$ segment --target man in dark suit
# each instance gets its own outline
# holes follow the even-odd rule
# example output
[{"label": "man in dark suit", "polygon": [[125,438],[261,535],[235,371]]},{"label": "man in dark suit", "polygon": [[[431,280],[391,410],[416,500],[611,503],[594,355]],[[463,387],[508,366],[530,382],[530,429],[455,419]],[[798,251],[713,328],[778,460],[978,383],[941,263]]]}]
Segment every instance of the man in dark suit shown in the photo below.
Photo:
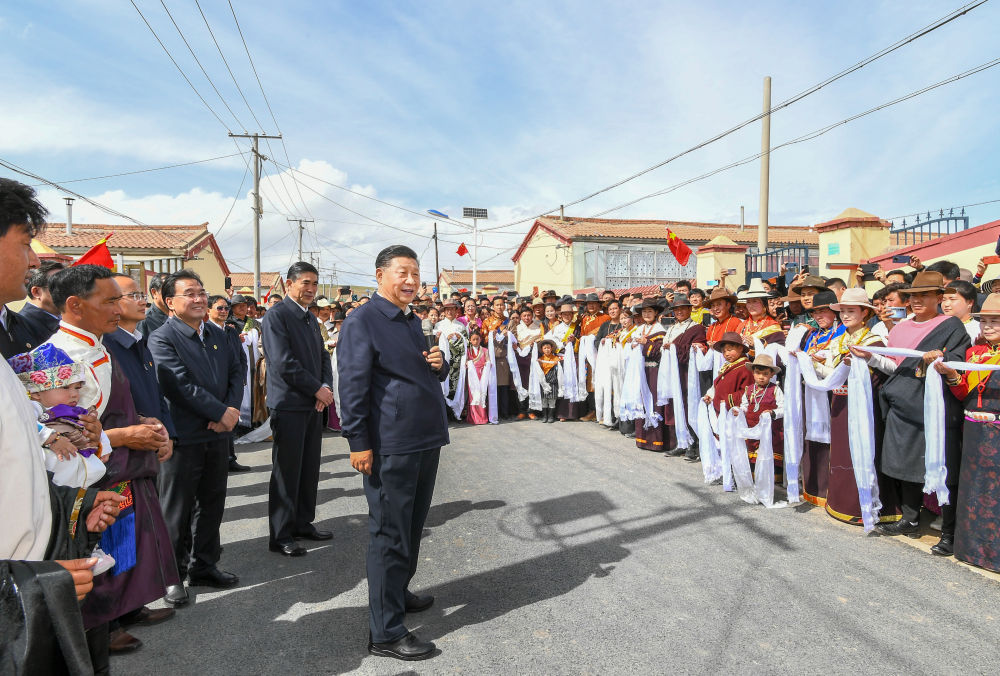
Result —
[{"label": "man in dark suit", "polygon": [[408,588],[417,568],[421,535],[432,498],[441,447],[449,442],[445,403],[440,384],[449,372],[438,347],[426,348],[420,321],[409,307],[420,285],[419,265],[414,250],[398,245],[385,248],[376,258],[378,290],[370,302],[354,310],[344,323],[338,343],[338,367],[342,430],[350,445],[352,467],[364,474],[364,487],[369,507],[370,542],[367,557],[370,612],[370,637],[368,647],[370,653],[407,660],[424,659],[435,655],[435,644],[417,639],[404,625],[405,613],[428,609],[434,600],[432,596],[416,596]]},{"label": "man in dark suit", "polygon": [[269,549],[287,556],[303,556],[307,550],[296,542],[296,537],[312,540],[330,540],[333,533],[316,529],[312,522],[315,518],[323,422],[326,408],[333,403],[331,361],[325,349],[318,320],[308,311],[318,288],[318,271],[311,264],[299,261],[289,268],[286,281],[286,297],[267,311],[262,322],[262,337],[267,366],[267,402],[273,436],[272,467],[269,490]]},{"label": "man in dark suit", "polygon": [[198,276],[188,269],[168,275],[161,288],[163,297],[173,315],[147,339],[160,385],[168,401],[177,439],[172,457],[162,464],[159,481],[160,497],[181,578],[187,573],[190,584],[226,588],[239,584],[237,575],[217,569],[220,552],[220,532],[227,487],[229,438],[238,421],[245,376],[231,341],[224,331],[205,321],[208,297]]},{"label": "man in dark suit", "polygon": [[0,352],[5,360],[22,353],[29,352],[40,344],[34,342],[34,334],[33,327],[26,322],[20,315],[3,305],[0,309]]},{"label": "man in dark suit", "polygon": [[58,311],[53,302],[49,287],[49,278],[66,266],[56,261],[43,261],[39,267],[32,271],[28,283],[29,292],[27,301],[18,314],[30,328],[34,344],[39,345],[47,340],[58,330],[60,318]]},{"label": "man in dark suit", "polygon": [[149,296],[150,304],[147,310],[145,318],[138,324],[138,329],[147,339],[156,330],[162,326],[167,320],[169,311],[162,293],[162,285],[168,274],[164,273],[156,273],[151,279],[149,285]]}]

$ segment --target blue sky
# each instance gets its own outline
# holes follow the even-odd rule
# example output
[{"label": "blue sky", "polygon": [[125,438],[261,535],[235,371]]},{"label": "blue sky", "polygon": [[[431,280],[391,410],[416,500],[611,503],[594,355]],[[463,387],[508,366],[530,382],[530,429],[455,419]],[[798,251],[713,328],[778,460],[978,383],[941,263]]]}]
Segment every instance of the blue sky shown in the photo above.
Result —
[{"label": "blue sky", "polygon": [[[488,207],[493,227],[558,206],[640,170],[760,112],[762,76],[773,76],[773,102],[779,102],[942,16],[960,2],[675,2],[238,2],[233,3],[294,166],[318,177],[420,212],[432,207],[456,215],[464,205]],[[199,160],[237,152],[226,130],[242,131],[201,74],[158,0],[136,1],[184,71],[225,124],[208,112],[171,64],[130,3],[106,0],[46,1],[7,3],[0,11],[0,83],[8,97],[0,113],[0,156],[57,181]],[[816,140],[773,153],[770,223],[804,225],[827,220],[851,205],[886,217],[1000,198],[1000,138],[996,123],[1000,100],[999,67],[839,128]],[[776,144],[997,57],[995,31],[1000,24],[1000,3],[991,2],[772,117],[772,142]],[[323,267],[338,266],[342,281],[364,281],[379,247],[401,241],[427,253],[430,221],[303,178],[314,190],[366,216],[417,233],[412,236],[377,225],[318,196],[269,163],[264,188],[263,268],[285,268],[295,244],[286,216],[312,214],[317,220],[304,248],[321,251]],[[234,202],[246,166],[238,157],[136,176],[70,184],[74,189],[146,223],[208,223],[236,270],[251,268],[249,178]],[[609,215],[734,222],[745,204],[748,223],[757,219],[759,164],[753,163]],[[759,124],[567,211],[586,217],[759,151]],[[219,57],[193,0],[167,0],[167,6],[240,124],[257,128]],[[240,86],[265,131],[275,132],[225,1],[201,0],[202,7]],[[527,224],[482,236],[481,259],[485,267],[505,267]],[[443,228],[442,266],[469,266],[453,250],[472,238],[453,225]],[[77,201],[77,222],[120,222]],[[41,190],[55,221],[65,217],[59,191]],[[1000,218],[1000,203],[971,210],[974,224]],[[433,277],[433,256],[423,257],[424,276]],[[284,164],[283,150],[275,143],[273,157]]]}]

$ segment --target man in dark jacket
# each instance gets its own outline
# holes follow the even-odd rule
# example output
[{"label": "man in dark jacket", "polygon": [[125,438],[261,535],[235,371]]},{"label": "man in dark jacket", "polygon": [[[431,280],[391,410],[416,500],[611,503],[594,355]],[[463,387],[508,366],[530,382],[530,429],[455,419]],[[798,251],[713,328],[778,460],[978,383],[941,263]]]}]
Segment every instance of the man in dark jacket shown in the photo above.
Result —
[{"label": "man in dark jacket", "polygon": [[419,265],[414,250],[400,245],[385,248],[376,259],[378,291],[368,303],[356,309],[344,322],[338,344],[338,365],[342,430],[350,445],[352,466],[365,475],[363,483],[369,507],[369,544],[367,562],[370,608],[369,653],[407,660],[425,659],[434,655],[435,644],[417,639],[404,625],[405,613],[426,610],[434,601],[432,596],[417,596],[408,590],[419,560],[420,538],[432,498],[441,447],[449,442],[445,403],[440,384],[449,374],[438,346],[427,350],[419,320],[409,307],[420,285]]},{"label": "man in dark jacket", "polygon": [[168,317],[169,310],[165,302],[162,292],[162,286],[168,274],[164,273],[157,273],[151,279],[149,285],[149,297],[150,303],[145,318],[139,323],[138,330],[147,338],[165,323]]},{"label": "man in dark jacket", "polygon": [[29,296],[27,301],[18,314],[31,329],[32,339],[36,346],[44,342],[58,330],[60,318],[58,311],[53,302],[49,286],[49,278],[66,266],[56,261],[43,261],[38,269],[32,271],[28,282]]},{"label": "man in dark jacket", "polygon": [[267,312],[262,322],[262,337],[267,363],[267,403],[273,436],[272,469],[269,490],[269,549],[287,556],[303,556],[307,551],[294,539],[327,540],[333,537],[331,532],[316,529],[314,525],[319,473],[323,421],[327,407],[333,403],[331,361],[324,347],[319,322],[308,310],[315,296],[318,284],[318,270],[307,262],[298,262],[289,267],[286,283],[286,297]]},{"label": "man in dark jacket", "polygon": [[227,488],[229,437],[239,418],[239,407],[245,380],[238,357],[224,331],[205,320],[208,297],[198,276],[187,269],[170,274],[163,282],[162,295],[173,316],[147,339],[162,390],[168,401],[177,439],[172,458],[162,465],[160,476],[160,496],[181,579],[187,572],[190,584],[227,588],[239,584],[237,575],[217,569],[220,554],[220,529]]}]

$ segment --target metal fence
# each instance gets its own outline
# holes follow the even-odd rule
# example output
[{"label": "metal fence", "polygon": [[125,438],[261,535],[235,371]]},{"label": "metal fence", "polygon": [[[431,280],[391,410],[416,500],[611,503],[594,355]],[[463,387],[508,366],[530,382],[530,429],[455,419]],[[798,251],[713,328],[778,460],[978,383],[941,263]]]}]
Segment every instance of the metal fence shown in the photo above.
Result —
[{"label": "metal fence", "polygon": [[904,218],[899,226],[893,223],[890,229],[890,233],[894,238],[895,245],[901,247],[921,243],[965,230],[969,228],[969,217],[964,214],[966,209],[962,208],[960,214],[954,215],[954,209],[949,209],[948,215],[941,209],[937,217],[933,217],[931,212],[927,212],[925,216],[917,215],[915,222],[909,223]]},{"label": "metal fence", "polygon": [[752,278],[770,278],[779,276],[781,265],[785,263],[795,263],[799,269],[812,262],[811,250],[809,245],[802,243],[776,248],[771,248],[762,253],[749,253],[745,255],[746,267],[746,283],[748,284]]}]

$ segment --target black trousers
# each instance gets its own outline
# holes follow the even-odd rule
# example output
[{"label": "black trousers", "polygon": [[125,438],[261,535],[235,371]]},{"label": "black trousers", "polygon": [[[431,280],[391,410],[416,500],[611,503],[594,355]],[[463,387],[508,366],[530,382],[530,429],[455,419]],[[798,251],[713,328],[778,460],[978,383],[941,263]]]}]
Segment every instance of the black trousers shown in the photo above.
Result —
[{"label": "black trousers", "polygon": [[497,385],[498,417],[501,419],[508,419],[510,416],[510,409],[511,397],[510,392],[512,388],[508,385]]},{"label": "black trousers", "polygon": [[86,631],[86,636],[87,644],[95,676],[101,676],[110,674],[110,662],[109,643],[110,639],[109,630],[109,623],[103,623],[92,628]]},{"label": "black trousers", "polygon": [[228,470],[229,437],[222,437],[211,441],[176,445],[170,459],[161,465],[159,476],[159,498],[181,578],[187,573],[196,574],[215,567],[220,557],[220,529],[225,504]]},{"label": "black trousers", "polygon": [[394,455],[375,455],[371,476],[364,476],[364,488],[369,507],[369,545],[367,555],[367,574],[369,589],[370,629],[373,642],[390,642],[400,639],[408,632],[404,624],[406,590],[417,569],[421,535],[432,499],[441,448],[411,453]]},{"label": "black trousers", "polygon": [[[920,511],[923,504],[924,495],[922,483],[899,480],[895,480],[896,486],[900,500],[903,520],[911,522],[919,522]],[[954,536],[957,517],[955,502],[957,501],[958,486],[948,486],[951,504],[940,505],[942,512],[942,535],[949,535]]]},{"label": "black trousers", "polygon": [[295,534],[310,531],[315,518],[323,425],[327,411],[288,411],[271,409],[270,414],[271,429],[273,434],[272,467],[269,489],[269,526],[271,543],[287,543],[294,539]]}]

